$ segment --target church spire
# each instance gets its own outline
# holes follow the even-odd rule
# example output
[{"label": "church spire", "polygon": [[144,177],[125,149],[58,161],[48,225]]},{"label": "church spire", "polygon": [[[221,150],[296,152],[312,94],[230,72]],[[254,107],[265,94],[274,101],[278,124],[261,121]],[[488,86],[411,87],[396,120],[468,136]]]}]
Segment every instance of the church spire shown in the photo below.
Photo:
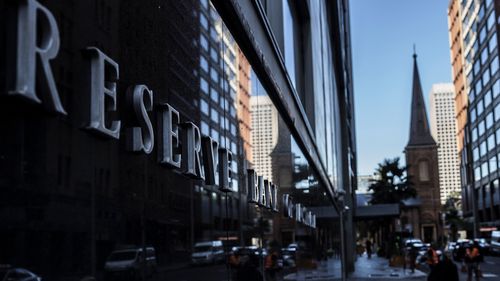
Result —
[{"label": "church spire", "polygon": [[411,112],[410,129],[409,140],[407,146],[432,145],[437,145],[431,134],[428,121],[427,116],[420,80],[417,63],[417,57],[414,46],[414,52],[413,57],[414,61],[413,74],[412,100],[411,107]]}]

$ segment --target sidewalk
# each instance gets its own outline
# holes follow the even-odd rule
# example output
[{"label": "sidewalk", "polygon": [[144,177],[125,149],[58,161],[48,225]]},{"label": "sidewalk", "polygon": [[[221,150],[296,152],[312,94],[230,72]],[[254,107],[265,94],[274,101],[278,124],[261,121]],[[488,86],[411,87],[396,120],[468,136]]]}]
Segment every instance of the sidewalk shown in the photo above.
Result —
[{"label": "sidewalk", "polygon": [[[355,264],[355,272],[351,273],[348,279],[350,281],[354,281],[369,280],[373,281],[380,280],[410,280],[415,281],[426,280],[427,275],[418,269],[412,274],[409,269],[404,272],[402,268],[398,267],[389,267],[389,260],[373,256],[370,260],[366,256],[358,257],[358,258]],[[329,259],[329,261],[321,262],[316,270],[304,270],[284,276],[284,280],[289,281],[302,281],[306,280],[317,281],[332,281],[341,279],[340,272],[340,260]]]}]

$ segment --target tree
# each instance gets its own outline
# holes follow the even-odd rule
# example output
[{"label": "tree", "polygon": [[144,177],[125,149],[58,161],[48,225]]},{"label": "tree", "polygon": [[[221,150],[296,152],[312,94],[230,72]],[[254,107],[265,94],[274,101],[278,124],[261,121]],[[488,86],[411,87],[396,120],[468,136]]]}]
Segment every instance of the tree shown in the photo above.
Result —
[{"label": "tree", "polygon": [[461,206],[460,194],[458,192],[454,192],[447,198],[445,203],[443,209],[445,216],[445,221],[450,230],[450,240],[455,242],[458,238],[458,230],[463,229],[464,225],[464,221],[462,217],[460,212]]},{"label": "tree", "polygon": [[378,179],[373,181],[373,183],[369,186],[369,190],[374,191],[370,203],[373,204],[382,204],[399,203],[403,200],[416,196],[416,189],[412,187],[407,176],[407,167],[401,167],[399,163],[399,157],[392,159],[386,159],[381,163],[379,163],[375,173],[378,177]]}]

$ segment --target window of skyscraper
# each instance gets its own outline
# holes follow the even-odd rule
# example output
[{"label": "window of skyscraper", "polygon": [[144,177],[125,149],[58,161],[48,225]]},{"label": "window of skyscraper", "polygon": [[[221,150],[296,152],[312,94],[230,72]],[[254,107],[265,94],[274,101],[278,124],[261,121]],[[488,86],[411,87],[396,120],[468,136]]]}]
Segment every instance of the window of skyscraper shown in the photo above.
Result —
[{"label": "window of skyscraper", "polygon": [[294,19],[292,11],[290,5],[289,0],[282,0],[283,8],[283,27],[284,45],[283,43],[285,65],[290,78],[293,85],[296,86],[295,69],[295,39]]}]

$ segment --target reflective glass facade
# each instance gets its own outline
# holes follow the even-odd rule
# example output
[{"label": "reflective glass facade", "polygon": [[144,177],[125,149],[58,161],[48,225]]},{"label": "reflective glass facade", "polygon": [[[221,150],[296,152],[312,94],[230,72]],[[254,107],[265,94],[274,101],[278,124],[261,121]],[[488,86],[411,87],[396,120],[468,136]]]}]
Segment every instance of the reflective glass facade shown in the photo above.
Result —
[{"label": "reflective glass facade", "polygon": [[[333,278],[341,278],[341,263],[346,269],[353,245],[341,240],[341,222],[337,210],[349,202],[355,176],[355,146],[348,27],[343,25],[343,37],[323,39],[331,35],[327,10],[345,13],[348,2],[335,6],[325,1],[302,4],[285,0],[289,18],[282,23],[290,23],[306,9],[310,14],[310,25],[297,21],[310,34],[320,33],[307,40],[315,49],[303,57],[297,49],[283,52],[276,48],[276,57],[296,60],[294,71],[284,68],[292,88],[293,96],[307,129],[289,122],[292,118],[269,81],[278,74],[262,75],[262,66],[249,51],[251,46],[232,31],[244,18],[230,19],[223,7],[235,3],[203,0],[173,1],[30,1],[0,2],[0,52],[7,55],[0,58],[0,190],[0,264],[25,268],[49,280],[80,280],[85,276],[92,276],[98,280],[237,280],[238,275],[255,274],[279,280],[309,273],[320,265],[332,264],[327,273]],[[334,64],[333,56],[343,56],[345,64]],[[341,46],[342,53],[333,53],[332,41]],[[345,226],[352,222],[352,214],[345,214]],[[308,147],[305,135],[318,142]],[[259,2],[262,11],[269,12],[265,2]],[[332,210],[330,216],[320,213],[326,208]],[[337,190],[347,190],[346,196],[339,196]],[[342,15],[343,24],[348,23],[348,15]],[[283,26],[276,34],[290,31]],[[314,160],[317,149],[320,162]],[[269,37],[256,37],[262,42]]]}]

